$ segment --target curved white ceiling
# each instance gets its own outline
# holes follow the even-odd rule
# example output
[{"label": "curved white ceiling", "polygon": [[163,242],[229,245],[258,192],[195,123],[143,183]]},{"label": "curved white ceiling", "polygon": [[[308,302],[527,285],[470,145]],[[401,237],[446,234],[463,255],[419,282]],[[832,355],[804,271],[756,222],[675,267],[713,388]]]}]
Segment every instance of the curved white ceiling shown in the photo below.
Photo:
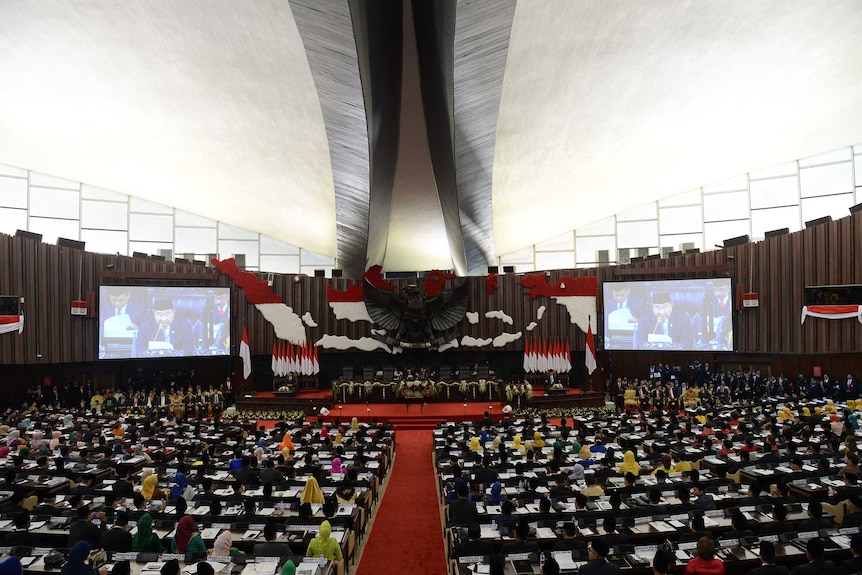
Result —
[{"label": "curved white ceiling", "polygon": [[92,0],[17,0],[0,2],[0,162],[71,179],[151,200],[255,231],[326,255],[335,255],[335,209],[332,172],[320,105],[304,49],[288,2],[238,2],[229,0],[108,2]]},{"label": "curved white ceiling", "polygon": [[[823,2],[763,0],[625,2],[517,0],[509,36],[508,17],[501,17],[498,32],[484,30],[479,12],[494,10],[492,1],[458,1],[455,39],[455,137],[461,219],[471,270],[481,270],[481,259],[506,254],[647,202],[753,170],[862,142],[862,11],[857,0]],[[366,169],[356,169],[374,125],[358,138],[343,137],[361,124],[358,59],[343,49],[356,45],[349,36],[349,0],[300,1],[306,11],[295,21],[290,2],[182,1],[0,0],[0,163],[54,175],[158,202],[261,233],[324,255],[363,258],[369,207]],[[465,82],[506,63],[499,90],[492,75],[478,87]],[[495,110],[499,99],[499,114],[475,123],[468,110]],[[332,31],[314,12],[336,15],[341,28]],[[448,262],[452,254],[442,245],[427,261]],[[323,48],[332,52],[328,65],[318,63]],[[317,91],[325,92],[326,115]]]},{"label": "curved white ceiling", "polygon": [[765,0],[628,2],[624,0],[555,2],[519,0],[515,14],[502,93],[493,178],[494,241],[497,254],[504,254],[645,203],[753,170],[858,143],[862,138],[862,42],[862,9],[857,1],[822,2]]}]

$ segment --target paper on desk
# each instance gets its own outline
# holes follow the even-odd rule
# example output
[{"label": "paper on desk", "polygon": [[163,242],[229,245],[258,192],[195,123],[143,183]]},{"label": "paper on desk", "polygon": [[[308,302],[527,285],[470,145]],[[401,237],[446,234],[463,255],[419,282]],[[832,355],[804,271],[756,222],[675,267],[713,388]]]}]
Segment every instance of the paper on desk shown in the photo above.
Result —
[{"label": "paper on desk", "polygon": [[483,539],[497,539],[500,535],[499,531],[495,525],[489,524],[480,524],[480,537]]},{"label": "paper on desk", "polygon": [[548,527],[538,527],[536,530],[536,537],[540,539],[555,539],[556,537],[554,530]]},{"label": "paper on desk", "polygon": [[469,566],[470,572],[478,574],[490,574],[490,564],[480,563],[476,563],[478,564],[473,564]]}]

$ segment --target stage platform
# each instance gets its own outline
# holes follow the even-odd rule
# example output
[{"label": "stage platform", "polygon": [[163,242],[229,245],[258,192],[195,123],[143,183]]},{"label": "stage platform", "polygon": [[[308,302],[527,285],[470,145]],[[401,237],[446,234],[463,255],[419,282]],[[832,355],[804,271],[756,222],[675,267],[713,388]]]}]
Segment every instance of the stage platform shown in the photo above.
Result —
[{"label": "stage platform", "polygon": [[[458,421],[480,419],[487,410],[496,419],[502,418],[502,409],[507,403],[496,401],[490,403],[481,401],[459,402],[409,400],[397,402],[375,403],[333,403],[331,392],[313,391],[303,391],[293,395],[278,394],[271,392],[258,392],[237,398],[237,409],[244,412],[267,411],[302,411],[308,416],[317,416],[321,407],[330,409],[329,421],[337,417],[343,422],[355,417],[364,422],[373,419],[394,424],[400,429],[423,429],[434,428],[439,421]],[[593,407],[604,406],[604,397],[602,392],[583,392],[579,390],[568,390],[564,393],[545,395],[544,390],[534,390],[533,399],[521,406],[539,409]]]}]

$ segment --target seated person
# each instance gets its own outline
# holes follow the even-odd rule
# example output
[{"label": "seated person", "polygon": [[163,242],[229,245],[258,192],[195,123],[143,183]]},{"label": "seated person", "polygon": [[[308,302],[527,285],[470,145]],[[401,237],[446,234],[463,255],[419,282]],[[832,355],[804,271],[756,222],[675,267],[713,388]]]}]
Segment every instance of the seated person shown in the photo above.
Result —
[{"label": "seated person", "polygon": [[526,520],[522,520],[518,524],[514,532],[515,540],[504,544],[501,549],[501,554],[505,556],[507,555],[525,553],[534,553],[538,555],[540,551],[538,543],[534,541],[528,541],[530,531],[530,527]]}]

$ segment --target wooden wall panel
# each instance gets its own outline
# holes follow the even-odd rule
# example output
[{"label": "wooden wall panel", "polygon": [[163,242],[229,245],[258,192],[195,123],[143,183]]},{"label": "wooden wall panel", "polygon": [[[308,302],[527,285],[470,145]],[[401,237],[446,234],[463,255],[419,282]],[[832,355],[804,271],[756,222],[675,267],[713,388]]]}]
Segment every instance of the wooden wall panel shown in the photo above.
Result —
[{"label": "wooden wall panel", "polygon": [[[862,326],[854,320],[833,321],[809,318],[804,325],[799,325],[805,285],[862,283],[862,214],[857,214],[792,234],[720,250],[643,261],[625,266],[550,271],[549,282],[556,282],[564,275],[597,275],[600,287],[603,281],[716,276],[727,273],[734,283],[760,294],[760,307],[735,313],[737,353],[813,356],[805,365],[819,365],[828,361],[823,355],[835,355],[837,367],[862,374],[860,347],[862,340]],[[232,286],[232,282],[213,269],[202,266],[84,252],[36,242],[29,239],[0,235],[0,293],[25,296],[25,333],[0,335],[0,364],[50,364],[94,361],[98,353],[98,327],[96,318],[72,317],[70,303],[104,283],[160,282],[164,279],[122,279],[123,274],[174,274],[174,284]],[[457,278],[447,285],[469,283],[470,311],[481,312],[478,324],[461,323],[450,333],[482,338],[523,330],[521,339],[500,349],[489,346],[478,351],[483,354],[498,352],[521,353],[526,339],[569,339],[574,357],[583,353],[585,336],[570,321],[565,309],[547,298],[531,299],[517,283],[523,274],[501,274],[498,291],[488,296],[484,277]],[[327,304],[326,285],[342,290],[359,281],[345,278],[333,279],[274,274],[273,288],[300,316],[308,311],[318,326],[306,329],[310,339],[316,341],[325,334],[343,335],[353,339],[370,335],[368,323],[337,320]],[[274,339],[273,329],[240,292],[235,298],[232,346],[236,355],[243,324],[247,326],[254,355],[270,355]],[[599,363],[605,372],[625,364],[673,363],[688,358],[678,354],[606,354],[600,351]],[[489,310],[501,310],[513,317],[513,326],[483,316]],[[547,308],[543,320],[537,321],[537,311],[542,304]],[[394,280],[399,289],[417,280]],[[538,324],[531,333],[523,329],[534,320]]]}]

